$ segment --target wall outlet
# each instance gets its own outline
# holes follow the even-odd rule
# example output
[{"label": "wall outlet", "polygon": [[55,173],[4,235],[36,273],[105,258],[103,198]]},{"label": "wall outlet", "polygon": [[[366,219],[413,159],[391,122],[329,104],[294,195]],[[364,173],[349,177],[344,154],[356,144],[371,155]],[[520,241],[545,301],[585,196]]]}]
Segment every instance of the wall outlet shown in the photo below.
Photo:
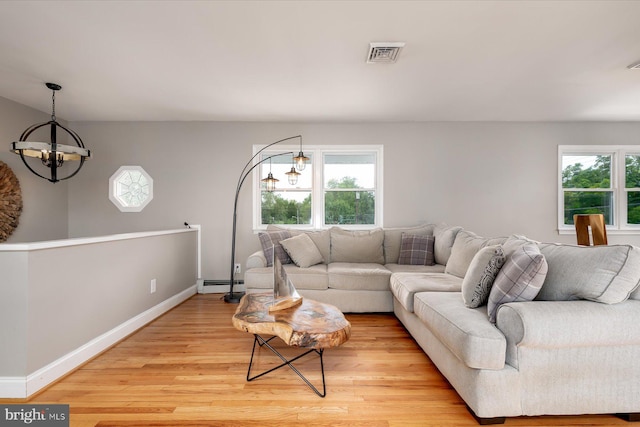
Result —
[{"label": "wall outlet", "polygon": [[150,283],[150,292],[151,294],[155,293],[157,288],[156,289],[157,282],[156,284],[156,279],[152,279]]},{"label": "wall outlet", "polygon": [[236,263],[235,265],[234,263],[234,274],[240,274],[241,272],[241,265],[240,263]]}]

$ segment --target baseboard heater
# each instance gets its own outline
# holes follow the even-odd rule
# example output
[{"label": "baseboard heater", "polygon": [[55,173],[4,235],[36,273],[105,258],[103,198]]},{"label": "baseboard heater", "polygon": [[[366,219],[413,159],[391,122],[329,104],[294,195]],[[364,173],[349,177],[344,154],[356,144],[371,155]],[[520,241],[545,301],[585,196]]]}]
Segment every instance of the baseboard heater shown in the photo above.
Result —
[{"label": "baseboard heater", "polygon": [[[227,279],[213,279],[215,280],[204,279],[198,287],[198,293],[226,293],[230,291],[229,280]],[[234,280],[234,292],[245,292],[244,280]]]}]

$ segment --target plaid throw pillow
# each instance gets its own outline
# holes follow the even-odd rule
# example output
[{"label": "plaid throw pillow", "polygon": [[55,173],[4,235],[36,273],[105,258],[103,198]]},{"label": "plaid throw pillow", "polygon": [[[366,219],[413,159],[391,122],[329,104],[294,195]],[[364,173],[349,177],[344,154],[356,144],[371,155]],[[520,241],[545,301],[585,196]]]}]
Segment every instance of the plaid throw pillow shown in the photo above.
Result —
[{"label": "plaid throw pillow", "polygon": [[548,270],[548,266],[544,256],[535,244],[525,244],[519,248],[508,258],[499,272],[490,291],[487,309],[490,322],[495,323],[498,309],[500,305],[511,302],[528,301],[532,301],[538,294],[545,280]]},{"label": "plaid throw pillow", "polygon": [[282,264],[291,264],[291,259],[280,243],[280,241],[290,238],[291,234],[287,229],[282,231],[259,232],[259,237],[265,257],[267,261],[267,266],[269,267],[273,266],[274,254],[279,258]]},{"label": "plaid throw pillow", "polygon": [[404,234],[403,232],[402,237],[398,264],[411,265],[434,265],[435,263],[434,248],[435,236],[419,235]]}]

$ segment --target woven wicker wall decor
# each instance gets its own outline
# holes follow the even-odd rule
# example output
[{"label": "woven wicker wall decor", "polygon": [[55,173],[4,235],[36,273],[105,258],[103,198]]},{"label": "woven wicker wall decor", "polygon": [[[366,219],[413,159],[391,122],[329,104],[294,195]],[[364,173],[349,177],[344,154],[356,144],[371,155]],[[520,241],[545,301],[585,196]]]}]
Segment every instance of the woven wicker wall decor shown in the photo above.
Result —
[{"label": "woven wicker wall decor", "polygon": [[21,191],[19,181],[9,166],[0,160],[0,242],[6,241],[18,225],[19,219],[23,205]]}]

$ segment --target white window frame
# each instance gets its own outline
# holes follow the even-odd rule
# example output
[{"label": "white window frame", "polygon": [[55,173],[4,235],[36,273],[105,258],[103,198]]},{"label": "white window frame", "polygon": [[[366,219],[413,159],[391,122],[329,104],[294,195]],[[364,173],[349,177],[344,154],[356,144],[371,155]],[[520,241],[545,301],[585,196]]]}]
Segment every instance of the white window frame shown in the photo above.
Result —
[{"label": "white window frame", "polygon": [[[285,224],[286,228],[313,229],[318,230],[332,228],[335,224],[324,224],[324,187],[323,166],[325,154],[342,154],[347,155],[351,154],[374,153],[376,158],[375,193],[375,224],[339,224],[342,229],[370,229],[383,227],[383,162],[384,154],[383,145],[304,145],[303,150],[306,155],[312,154],[312,174],[312,224]],[[261,184],[260,167],[255,167],[253,174],[253,227],[255,232],[265,230],[268,226],[261,223]],[[296,145],[278,145],[265,150],[261,154],[266,156],[290,151],[297,154],[300,147]],[[253,145],[253,151],[254,155],[264,147],[264,145]],[[307,168],[300,173],[309,173]],[[279,179],[286,179],[286,177],[275,177]]]},{"label": "white window frame", "polygon": [[[626,187],[626,155],[640,155],[640,146],[634,145],[558,145],[558,174],[557,178],[558,192],[558,234],[575,234],[575,226],[564,224],[564,189],[562,185],[562,162],[563,156],[572,155],[611,155],[611,190],[613,194],[613,201],[612,224],[606,226],[607,234],[640,234],[640,224],[627,224],[627,195],[629,191]],[[594,189],[594,191],[602,191],[607,189]]]},{"label": "white window frame", "polygon": [[[126,166],[122,166],[109,178],[109,198],[114,205],[122,212],[132,213],[141,212],[153,199],[153,178],[140,166],[135,166],[130,165]],[[135,206],[126,204],[118,195],[118,185],[119,181],[125,173],[129,173],[131,172],[138,172],[145,178],[147,182],[146,186],[148,191],[147,197],[143,200],[141,204]]]}]

